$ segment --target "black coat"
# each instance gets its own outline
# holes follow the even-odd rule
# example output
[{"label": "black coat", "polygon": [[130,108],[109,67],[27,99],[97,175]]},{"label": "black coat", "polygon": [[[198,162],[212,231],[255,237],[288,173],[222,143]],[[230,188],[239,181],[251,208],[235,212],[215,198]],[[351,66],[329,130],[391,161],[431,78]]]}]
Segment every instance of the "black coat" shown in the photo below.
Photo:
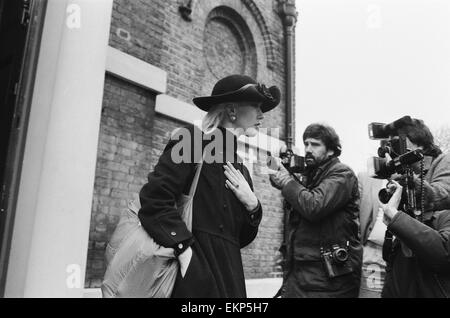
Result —
[{"label": "black coat", "polygon": [[[362,249],[359,233],[359,195],[357,178],[350,168],[339,162],[339,158],[332,158],[310,173],[303,184],[293,181],[289,182],[282,190],[284,196],[293,208],[289,218],[288,265],[290,272],[287,276],[288,291],[286,297],[356,297],[359,289],[362,261]],[[322,247],[326,251],[336,244],[342,247],[346,246],[348,240],[349,264],[354,272],[339,277],[329,278],[326,273],[321,252]]]},{"label": "black coat", "polygon": [[[223,147],[219,147],[212,154],[215,160],[208,155],[205,158],[193,203],[193,219],[192,232],[189,231],[174,207],[176,199],[183,193],[188,193],[195,173],[196,163],[175,163],[171,155],[173,149],[184,140],[170,140],[153,172],[149,174],[147,183],[140,192],[141,209],[139,215],[143,228],[161,245],[174,248],[177,253],[183,252],[189,244],[193,250],[193,256],[184,278],[179,274],[171,297],[230,297],[237,298],[246,297],[245,282],[240,249],[253,241],[256,236],[262,216],[261,204],[251,215],[230,190],[225,187],[224,163],[226,158],[234,161],[233,166],[240,170],[253,189],[252,180],[246,167],[240,161],[237,155],[237,141],[234,135],[220,127],[214,134],[220,132],[224,139],[222,143]],[[197,128],[187,128],[192,137],[203,135]],[[204,151],[209,155],[211,148],[204,148],[212,141],[202,141]],[[196,151],[191,151],[191,160],[194,160]],[[190,145],[196,145],[192,139]]]},{"label": "black coat", "polygon": [[[450,154],[440,156],[434,160],[425,178],[424,186],[425,192],[425,205],[424,224],[418,221],[403,212],[397,213],[391,221],[387,228],[398,238],[394,241],[394,249],[391,261],[388,263],[385,284],[381,296],[386,298],[399,297],[450,298]],[[412,251],[413,257],[409,257],[402,244]],[[421,189],[418,183],[415,189]]]}]

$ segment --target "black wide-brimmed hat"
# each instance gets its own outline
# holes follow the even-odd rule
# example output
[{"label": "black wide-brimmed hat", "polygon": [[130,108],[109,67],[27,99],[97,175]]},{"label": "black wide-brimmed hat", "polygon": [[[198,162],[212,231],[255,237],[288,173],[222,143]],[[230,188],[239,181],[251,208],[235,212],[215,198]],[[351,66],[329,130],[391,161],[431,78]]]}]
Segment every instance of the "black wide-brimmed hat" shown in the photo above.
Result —
[{"label": "black wide-brimmed hat", "polygon": [[219,80],[216,84],[213,89],[211,96],[198,97],[193,99],[194,104],[204,111],[208,112],[211,107],[218,104],[226,102],[261,102],[261,109],[264,113],[269,111],[276,107],[280,103],[281,94],[280,90],[276,85],[268,88],[264,85],[256,82],[255,80],[248,76],[240,75],[232,75]]}]

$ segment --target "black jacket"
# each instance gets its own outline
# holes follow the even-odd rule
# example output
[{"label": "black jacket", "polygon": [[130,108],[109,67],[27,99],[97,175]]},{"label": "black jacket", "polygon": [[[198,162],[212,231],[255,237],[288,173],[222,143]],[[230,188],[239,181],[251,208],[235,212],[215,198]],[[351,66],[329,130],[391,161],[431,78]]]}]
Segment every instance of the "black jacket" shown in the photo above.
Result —
[{"label": "black jacket", "polygon": [[[192,138],[188,144],[185,140],[170,140],[153,172],[149,174],[147,183],[140,192],[141,209],[138,214],[144,228],[158,243],[166,247],[173,247],[179,254],[190,245],[193,250],[193,257],[184,278],[179,275],[176,282],[172,297],[246,297],[245,282],[240,249],[253,241],[256,236],[262,216],[261,204],[251,215],[230,190],[225,187],[224,163],[226,159],[231,159],[235,168],[240,170],[253,189],[252,180],[246,167],[240,162],[236,153],[237,141],[234,135],[223,129],[218,129],[207,138],[202,138],[202,132],[197,128],[189,127],[188,132]],[[187,162],[175,163],[172,154],[173,149],[179,150],[182,142],[186,145],[195,145],[194,136],[199,136],[203,142],[199,143],[207,155],[204,162],[193,203],[193,223],[192,232],[189,231],[174,207],[177,198],[183,193],[188,193],[195,171],[196,164]],[[210,156],[211,148],[204,148],[211,144],[211,135],[223,135],[222,147],[216,147]],[[194,162],[196,151],[193,148],[190,154],[186,153]]]},{"label": "black jacket", "polygon": [[[295,268],[302,273],[297,273],[298,290],[302,290],[305,294],[318,292],[335,294],[335,293],[359,289],[361,271],[362,255],[362,247],[360,242],[358,217],[359,211],[359,195],[357,178],[349,167],[341,163],[338,158],[333,157],[322,165],[311,174],[304,184],[292,181],[285,186],[282,191],[284,196],[293,208],[289,218],[288,265],[289,269]],[[321,254],[321,247],[328,250],[333,245],[345,246],[347,241],[349,242],[349,261],[354,273],[334,278],[328,278],[325,271]]]},{"label": "black jacket", "polygon": [[[397,238],[394,243],[394,249],[391,262],[388,263],[386,279],[382,294],[384,298],[399,297],[428,297],[432,298],[439,297],[450,298],[450,209],[450,171],[450,154],[440,156],[434,160],[426,176],[424,185],[426,202],[424,224],[418,221],[403,212],[397,213],[387,227]],[[409,258],[402,244],[412,251],[413,256]]]}]

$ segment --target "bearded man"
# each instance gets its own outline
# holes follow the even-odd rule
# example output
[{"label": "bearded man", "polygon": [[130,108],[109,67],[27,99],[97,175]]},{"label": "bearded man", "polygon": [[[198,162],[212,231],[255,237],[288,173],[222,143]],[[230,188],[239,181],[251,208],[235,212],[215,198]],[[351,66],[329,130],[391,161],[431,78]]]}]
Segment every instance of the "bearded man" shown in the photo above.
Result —
[{"label": "bearded man", "polygon": [[362,250],[359,233],[359,194],[357,178],[352,170],[338,159],[341,153],[340,139],[333,128],[322,124],[313,124],[307,127],[303,135],[303,140],[305,148],[305,162],[307,167],[300,183],[292,177],[283,165],[279,165],[277,173],[270,175],[272,185],[282,190],[282,194],[292,208],[288,217],[288,226],[286,268],[282,290],[281,297],[285,298],[322,297],[358,297],[361,276]]}]

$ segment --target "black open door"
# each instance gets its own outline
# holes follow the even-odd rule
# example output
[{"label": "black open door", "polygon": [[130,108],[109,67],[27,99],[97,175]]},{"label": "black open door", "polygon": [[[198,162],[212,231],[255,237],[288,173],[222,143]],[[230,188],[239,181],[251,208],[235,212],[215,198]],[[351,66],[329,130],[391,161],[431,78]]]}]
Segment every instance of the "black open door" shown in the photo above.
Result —
[{"label": "black open door", "polygon": [[14,219],[26,134],[33,90],[41,36],[44,22],[46,0],[0,0],[0,297],[4,296],[6,276]]}]

